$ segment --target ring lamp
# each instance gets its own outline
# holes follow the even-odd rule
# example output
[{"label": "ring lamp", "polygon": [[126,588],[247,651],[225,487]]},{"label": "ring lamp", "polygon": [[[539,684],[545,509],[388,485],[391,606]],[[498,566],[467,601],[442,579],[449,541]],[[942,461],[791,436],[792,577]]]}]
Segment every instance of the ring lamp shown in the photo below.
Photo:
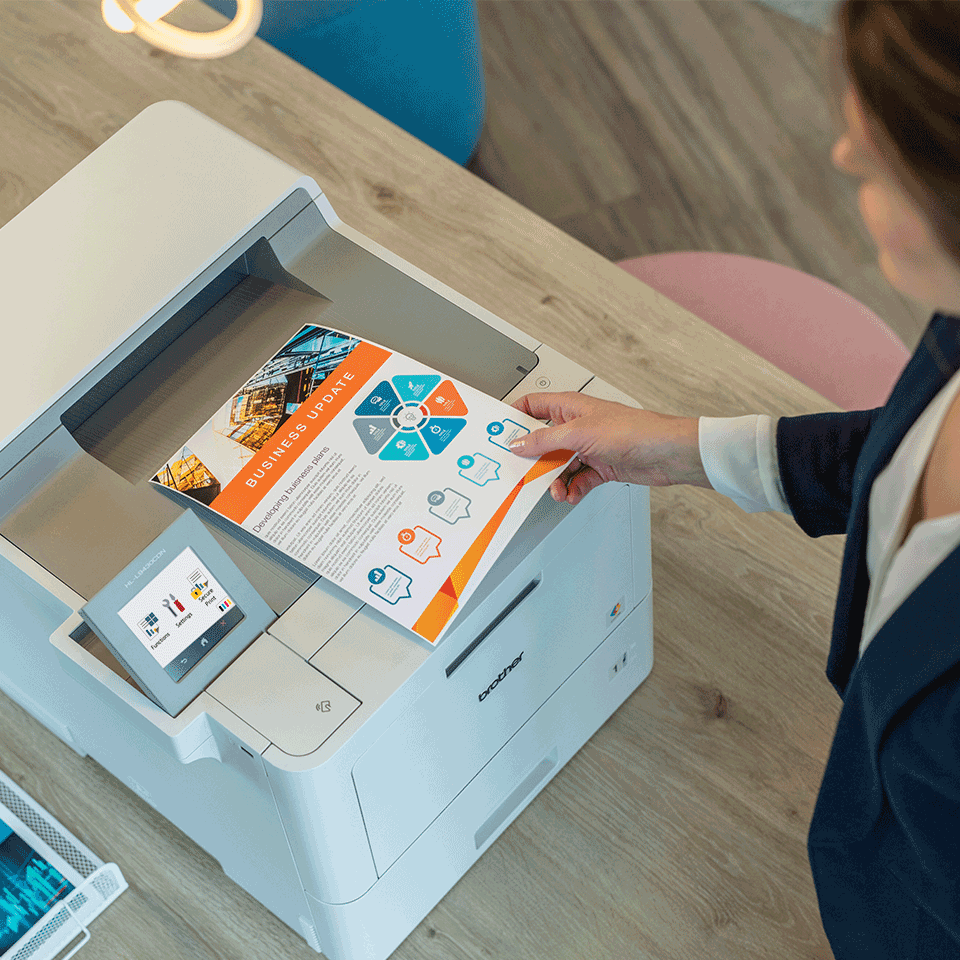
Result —
[{"label": "ring lamp", "polygon": [[262,0],[236,0],[237,10],[233,20],[223,28],[208,32],[189,31],[167,24],[162,20],[183,1],[181,0],[102,0],[101,9],[104,20],[115,32],[134,33],[155,47],[176,55],[198,59],[211,59],[226,56],[240,49],[256,34],[262,19]]}]

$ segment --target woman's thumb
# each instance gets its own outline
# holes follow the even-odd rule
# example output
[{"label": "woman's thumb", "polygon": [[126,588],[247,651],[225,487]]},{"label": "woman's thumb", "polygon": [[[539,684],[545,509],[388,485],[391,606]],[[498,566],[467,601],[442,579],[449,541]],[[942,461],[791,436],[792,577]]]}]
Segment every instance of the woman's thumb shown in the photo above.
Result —
[{"label": "woman's thumb", "polygon": [[532,457],[562,449],[576,449],[570,446],[570,430],[566,424],[561,424],[531,431],[530,433],[512,442],[509,446],[511,452],[524,457]]}]

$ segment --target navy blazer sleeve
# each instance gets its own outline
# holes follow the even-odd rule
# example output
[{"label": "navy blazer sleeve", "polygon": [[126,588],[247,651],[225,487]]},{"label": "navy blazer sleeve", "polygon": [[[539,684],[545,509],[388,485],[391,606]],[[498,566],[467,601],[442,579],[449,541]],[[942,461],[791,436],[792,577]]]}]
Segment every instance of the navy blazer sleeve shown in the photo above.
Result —
[{"label": "navy blazer sleeve", "polygon": [[854,472],[865,440],[881,411],[882,407],[871,410],[813,414],[779,418],[776,430],[776,444],[780,477],[786,501],[801,529],[810,537],[845,533],[851,505]]}]

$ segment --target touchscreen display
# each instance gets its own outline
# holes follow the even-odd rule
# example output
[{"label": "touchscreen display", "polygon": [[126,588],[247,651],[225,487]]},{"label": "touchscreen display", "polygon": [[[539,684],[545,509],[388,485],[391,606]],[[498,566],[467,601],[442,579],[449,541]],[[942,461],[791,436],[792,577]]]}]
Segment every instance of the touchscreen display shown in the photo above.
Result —
[{"label": "touchscreen display", "polygon": [[53,904],[74,890],[74,886],[56,869],[5,823],[0,819],[0,956],[15,943],[47,913]]},{"label": "touchscreen display", "polygon": [[163,669],[176,681],[180,680],[244,618],[244,614],[190,547],[184,550],[117,612],[122,620]]}]

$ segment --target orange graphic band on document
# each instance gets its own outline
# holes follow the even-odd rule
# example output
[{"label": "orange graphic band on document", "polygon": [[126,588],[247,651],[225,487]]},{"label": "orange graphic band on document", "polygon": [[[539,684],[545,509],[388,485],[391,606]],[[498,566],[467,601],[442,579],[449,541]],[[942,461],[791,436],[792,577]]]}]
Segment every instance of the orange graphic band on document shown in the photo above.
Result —
[{"label": "orange graphic band on document", "polygon": [[391,355],[389,351],[362,340],[284,424],[305,427],[293,431],[297,436],[292,440],[289,435],[281,442],[268,441],[243,467],[212,502],[211,507],[227,518],[241,525],[244,521],[330,422],[351,400]]},{"label": "orange graphic band on document", "polygon": [[433,644],[455,612],[459,604],[459,598],[496,532],[518,496],[523,486],[569,461],[574,455],[573,451],[559,450],[541,456],[513,489],[488,522],[413,626],[413,631]]}]

